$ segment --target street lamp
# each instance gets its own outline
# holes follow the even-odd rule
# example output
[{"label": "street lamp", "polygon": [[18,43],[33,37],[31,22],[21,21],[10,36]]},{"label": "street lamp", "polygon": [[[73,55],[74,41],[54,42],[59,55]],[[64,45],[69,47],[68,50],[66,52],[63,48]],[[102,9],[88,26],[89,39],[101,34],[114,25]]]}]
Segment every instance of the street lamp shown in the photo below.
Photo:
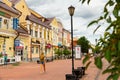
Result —
[{"label": "street lamp", "polygon": [[74,10],[76,9],[72,6],[71,6],[68,8],[69,12],[69,13],[71,17],[71,40],[72,52],[72,73],[73,75],[74,65],[74,61],[73,48],[73,22],[72,17],[74,14]]}]

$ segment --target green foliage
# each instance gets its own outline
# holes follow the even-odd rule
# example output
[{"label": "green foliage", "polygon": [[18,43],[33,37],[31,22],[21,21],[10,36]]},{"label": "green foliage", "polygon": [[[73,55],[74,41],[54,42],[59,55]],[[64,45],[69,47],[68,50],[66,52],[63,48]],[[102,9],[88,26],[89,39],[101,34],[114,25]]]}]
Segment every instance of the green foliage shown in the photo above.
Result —
[{"label": "green foliage", "polygon": [[66,48],[63,50],[63,53],[66,57],[66,55],[70,55],[71,53],[71,51]]},{"label": "green foliage", "polygon": [[110,79],[114,80],[118,80],[119,76],[118,74],[112,74],[106,79],[108,80],[112,80]]},{"label": "green foliage", "polygon": [[59,49],[55,49],[55,55],[56,53],[59,57],[60,56],[62,55],[62,51],[58,48]]},{"label": "green foliage", "polygon": [[102,69],[102,61],[100,57],[95,57],[95,65],[100,69]]},{"label": "green foliage", "polygon": [[[90,59],[90,55],[88,53],[83,60],[82,62],[87,70],[88,67],[91,63],[91,61],[87,61]],[[85,65],[85,63],[86,63],[86,64]]]},{"label": "green foliage", "polygon": [[82,62],[83,62],[84,65],[90,58],[89,55],[86,55]]},{"label": "green foliage", "polygon": [[[99,27],[104,26],[101,24],[100,26],[99,24],[102,20],[103,21],[108,24],[104,33],[104,36],[99,39],[97,44],[96,46],[96,50],[99,51],[100,51],[96,58],[95,59],[95,65],[100,69],[102,69],[102,58],[104,58],[108,61],[109,65],[108,66],[103,72],[103,74],[110,73],[110,74],[107,79],[108,80],[118,80],[118,79],[120,76],[120,0],[108,0],[104,7],[103,13],[102,16],[101,16],[97,19],[88,24],[88,26],[90,26],[94,24],[98,24],[98,26],[96,28],[94,32],[96,32],[97,31]],[[83,3],[82,4],[89,1],[90,0],[79,0]]]},{"label": "green foliage", "polygon": [[81,46],[81,52],[84,53],[88,53],[88,50],[90,46],[89,47],[89,42],[84,36],[80,38],[79,38],[77,42],[77,44]]},{"label": "green foliage", "polygon": [[0,58],[3,56],[0,52]]}]

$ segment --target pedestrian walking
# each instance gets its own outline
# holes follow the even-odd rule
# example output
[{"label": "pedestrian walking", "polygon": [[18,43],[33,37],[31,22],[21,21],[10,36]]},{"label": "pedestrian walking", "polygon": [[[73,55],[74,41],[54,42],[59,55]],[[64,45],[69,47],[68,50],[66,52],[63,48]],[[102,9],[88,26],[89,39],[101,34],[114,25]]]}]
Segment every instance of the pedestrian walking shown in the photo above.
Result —
[{"label": "pedestrian walking", "polygon": [[7,65],[7,59],[8,61],[7,57],[7,54],[4,54],[4,65]]},{"label": "pedestrian walking", "polygon": [[40,61],[43,68],[44,72],[46,72],[45,61],[45,57],[43,51],[40,55]]}]

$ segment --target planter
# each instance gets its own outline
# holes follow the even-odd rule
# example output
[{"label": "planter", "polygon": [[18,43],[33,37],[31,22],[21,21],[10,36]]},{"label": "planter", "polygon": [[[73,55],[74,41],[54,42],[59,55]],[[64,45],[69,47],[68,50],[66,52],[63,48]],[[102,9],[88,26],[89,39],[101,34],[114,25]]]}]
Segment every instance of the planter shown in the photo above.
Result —
[{"label": "planter", "polygon": [[77,80],[75,75],[71,74],[66,74],[65,77],[66,75],[66,80]]}]

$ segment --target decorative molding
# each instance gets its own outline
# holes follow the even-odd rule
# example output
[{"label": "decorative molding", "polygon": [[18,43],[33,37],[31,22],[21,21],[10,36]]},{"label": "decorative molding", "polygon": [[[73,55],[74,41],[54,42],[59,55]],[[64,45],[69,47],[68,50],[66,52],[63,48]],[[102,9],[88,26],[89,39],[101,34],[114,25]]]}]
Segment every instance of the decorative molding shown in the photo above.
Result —
[{"label": "decorative molding", "polygon": [[11,36],[16,36],[16,35],[15,31],[11,31],[0,29],[0,35],[4,35]]}]

